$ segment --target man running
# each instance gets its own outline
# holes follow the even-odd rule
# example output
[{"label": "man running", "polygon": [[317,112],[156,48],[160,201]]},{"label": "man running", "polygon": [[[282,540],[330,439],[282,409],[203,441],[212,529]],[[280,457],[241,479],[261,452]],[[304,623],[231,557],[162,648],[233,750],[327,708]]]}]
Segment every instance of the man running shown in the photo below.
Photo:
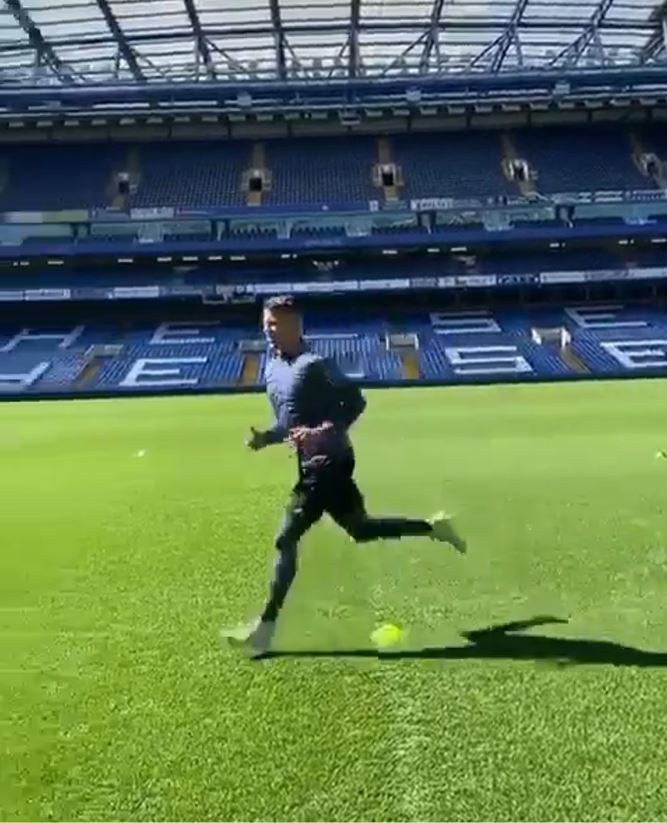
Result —
[{"label": "man running", "polygon": [[277,619],[297,571],[297,550],[300,539],[326,513],[358,543],[418,535],[448,543],[463,554],[467,545],[457,532],[450,518],[441,513],[428,520],[401,517],[375,518],[367,515],[363,497],[354,480],[355,458],[348,431],[365,409],[366,402],[359,389],[346,378],[332,360],[323,358],[309,350],[303,340],[301,315],[292,297],[273,297],[265,303],[263,318],[264,331],[271,345],[271,354],[266,370],[267,393],[275,416],[275,424],[265,432],[252,429],[246,445],[255,452],[270,445],[287,442],[296,452],[298,460],[298,477],[276,540],[277,558],[269,596],[261,615],[232,639],[243,645],[252,656],[260,656],[270,649]]}]

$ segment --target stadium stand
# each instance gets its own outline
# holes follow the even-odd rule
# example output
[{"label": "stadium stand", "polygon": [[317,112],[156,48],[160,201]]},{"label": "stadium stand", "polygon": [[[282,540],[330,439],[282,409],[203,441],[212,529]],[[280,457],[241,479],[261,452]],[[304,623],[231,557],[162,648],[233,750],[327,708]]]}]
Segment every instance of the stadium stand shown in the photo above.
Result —
[{"label": "stadium stand", "polygon": [[[201,385],[220,387],[237,385],[241,374],[242,360],[237,351],[230,351],[227,344],[219,344],[207,347],[205,354],[201,351],[193,351],[194,346],[168,347],[157,352],[155,348],[145,345],[131,345],[124,349],[122,356],[110,359],[101,369],[87,389],[141,389],[141,385],[136,386],[128,385],[128,378],[140,364],[142,374],[153,373],[152,379],[171,385],[192,386]],[[174,374],[175,362],[173,367],[168,361],[178,361]]]},{"label": "stadium stand", "polygon": [[523,130],[517,136],[518,153],[527,160],[536,174],[536,189],[545,194],[585,191],[617,191],[652,188],[655,184],[640,173],[632,158],[632,147],[628,132],[624,130],[589,127],[575,130],[560,127],[552,129]]},{"label": "stadium stand", "polygon": [[24,146],[20,145],[4,146],[2,152],[6,170],[6,182],[0,193],[0,211],[41,211],[103,207],[111,204],[111,197],[106,193],[115,172],[120,172],[125,164],[127,152],[126,147],[115,145],[80,144],[75,145]]},{"label": "stadium stand", "polygon": [[[509,177],[503,164],[510,157],[527,161],[536,190],[544,194],[579,191],[619,191],[657,188],[656,177],[642,171],[633,158],[632,134],[625,128],[557,128],[526,129],[502,136],[497,132],[433,133],[396,136],[385,141],[386,151],[378,152],[378,140],[370,137],[275,139],[259,145],[243,140],[168,142],[141,145],[123,144],[37,145],[13,146],[3,149],[0,211],[41,211],[109,207],[159,208],[164,207],[193,208],[264,206],[342,207],[383,199],[388,191],[374,176],[380,155],[389,157],[397,173],[396,185],[391,187],[393,198],[494,198],[527,194],[525,187]],[[659,130],[652,130],[645,145],[665,154],[665,141]],[[258,175],[260,189],[252,202],[249,177],[255,171]],[[118,175],[127,174],[127,192],[120,194]]]},{"label": "stadium stand", "polygon": [[[605,282],[613,295],[664,275],[663,219],[667,215],[664,131],[653,117],[610,118],[609,125],[583,107],[560,110],[557,98],[547,118],[527,107],[498,111],[484,102],[480,109],[434,108],[411,89],[391,99],[390,111],[320,111],[339,83],[331,73],[316,105],[296,111],[281,107],[275,86],[235,93],[234,112],[194,121],[187,108],[206,104],[194,96],[164,119],[160,109],[175,103],[128,99],[123,118],[97,138],[87,130],[67,144],[67,128],[82,125],[72,118],[51,132],[24,144],[7,136],[0,161],[0,213],[30,211],[30,220],[0,220],[2,300],[48,300],[57,319],[84,317],[83,329],[63,346],[60,327],[47,324],[54,336],[10,342],[18,329],[0,329],[0,367],[10,388],[27,373],[27,392],[135,390],[161,381],[167,387],[251,388],[261,386],[266,357],[262,349],[242,346],[257,339],[256,325],[207,325],[199,340],[154,340],[155,328],[134,305],[122,324],[113,310],[104,323],[102,301],[161,298],[167,318],[171,297],[198,303],[256,302],[274,289],[298,292],[307,301],[328,293],[336,308],[315,314],[309,331],[315,350],[336,358],[351,376],[370,383],[389,384],[411,380],[546,379],[632,371],[628,363],[648,362],[661,370],[661,355],[639,354],[631,347],[667,334],[665,319],[643,308],[635,325],[592,327],[575,322],[564,309],[525,309],[553,286],[563,306],[571,294],[589,299],[592,284]],[[461,311],[494,305],[493,328],[473,313],[452,328],[433,323],[433,305]],[[482,73],[488,57],[494,74],[515,46],[516,30],[508,31],[509,39],[493,42],[470,68]],[[373,311],[364,297],[419,291],[418,309],[406,299]],[[433,27],[428,29],[419,72],[429,69]],[[140,126],[131,113],[149,106],[152,120]],[[77,313],[64,303],[90,299],[98,303]],[[614,347],[618,330],[632,353],[624,358]],[[85,216],[45,216],[39,212],[75,210]],[[338,301],[343,291],[349,308],[342,314]],[[353,49],[340,63],[352,70]],[[113,248],[123,240],[128,255]],[[155,359],[179,363],[151,365]]]},{"label": "stadium stand", "polygon": [[500,142],[496,131],[458,134],[433,134],[398,136],[393,139],[396,162],[403,168],[404,193],[409,198],[448,197],[466,198],[518,194],[518,189],[505,176],[502,171]]},{"label": "stadium stand", "polygon": [[141,148],[141,174],[136,193],[132,197],[132,204],[137,207],[155,207],[176,205],[183,207],[244,206],[246,201],[242,186],[242,174],[250,166],[251,153],[250,144],[242,141],[223,141],[216,143],[203,142],[197,143],[155,144]]},{"label": "stadium stand", "polygon": [[[352,378],[372,384],[397,384],[406,380],[399,355],[387,347],[387,334],[398,331],[418,336],[418,379],[454,383],[570,378],[582,375],[619,376],[654,373],[667,374],[667,311],[655,307],[615,305],[515,310],[441,312],[405,311],[358,313],[350,318],[320,312],[309,317],[305,333],[313,349],[324,356],[334,358]],[[256,327],[210,321],[151,325],[145,322],[131,329],[112,323],[53,328],[4,326],[0,331],[0,385],[4,391],[45,392],[89,392],[239,388],[245,359],[237,344],[243,339],[257,339]],[[535,341],[535,328],[562,328],[572,337],[567,349],[574,357],[565,357],[563,348]],[[99,357],[96,368],[86,368],[94,357],[91,347],[118,346],[112,355]],[[262,386],[265,360],[262,353],[253,384]]]},{"label": "stadium stand", "polygon": [[272,141],[267,148],[267,162],[272,174],[272,187],[265,197],[265,205],[312,205],[319,209],[323,205],[362,203],[377,197],[378,193],[373,187],[371,173],[374,162],[374,140],[361,137],[340,139],[322,138]]}]

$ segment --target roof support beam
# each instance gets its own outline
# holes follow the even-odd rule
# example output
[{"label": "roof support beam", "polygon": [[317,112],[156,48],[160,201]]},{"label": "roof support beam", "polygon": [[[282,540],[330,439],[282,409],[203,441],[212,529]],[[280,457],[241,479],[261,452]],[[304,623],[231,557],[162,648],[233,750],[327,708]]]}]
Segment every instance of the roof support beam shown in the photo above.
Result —
[{"label": "roof support beam", "polygon": [[285,38],[280,11],[279,0],[269,0],[274,39],[275,41],[276,63],[277,76],[282,80],[286,79],[287,73],[285,51]]},{"label": "roof support beam", "polygon": [[663,19],[660,30],[655,32],[649,39],[645,45],[641,50],[639,56],[640,64],[645,64],[657,58],[664,52],[667,47],[667,32],[665,31],[667,24]]},{"label": "roof support beam", "polygon": [[657,10],[652,17],[656,23],[658,27],[654,33],[649,38],[646,43],[640,51],[639,58],[642,65],[660,56],[667,48],[667,1]]},{"label": "roof support beam", "polygon": [[135,79],[140,82],[145,79],[139,65],[135,54],[130,46],[111,9],[107,0],[97,0],[98,7],[105,19],[106,23],[114,38],[123,57]]},{"label": "roof support beam", "polygon": [[40,30],[34,22],[27,10],[23,8],[20,0],[5,0],[8,9],[18,24],[28,37],[30,45],[34,50],[36,55],[36,65],[46,63],[60,80],[66,83],[74,82],[76,73],[60,60],[50,43],[45,40]]},{"label": "roof support beam", "polygon": [[342,76],[342,59],[349,44],[349,41],[345,41],[342,45],[335,57],[327,76],[327,80],[331,79],[338,71],[338,76]]},{"label": "roof support beam", "polygon": [[224,59],[225,67],[221,66],[218,60],[218,76],[222,73],[226,75],[225,79],[229,79],[229,74],[237,74],[244,75],[250,78],[251,76],[248,66],[245,65],[231,54],[211,41],[210,46],[211,50],[219,54]]},{"label": "roof support beam", "polygon": [[398,55],[385,66],[380,73],[378,77],[384,77],[396,66],[401,62],[403,58],[407,55],[414,49],[421,44],[428,35],[428,32],[424,31],[418,38],[404,48],[399,55]]},{"label": "roof support beam", "polygon": [[352,80],[358,76],[360,67],[359,32],[361,0],[350,0],[350,24],[348,46],[348,75]]},{"label": "roof support beam", "polygon": [[421,57],[419,71],[423,74],[428,70],[428,66],[431,54],[434,49],[439,53],[439,25],[443,8],[446,0],[433,0],[430,18],[430,25],[427,37]]},{"label": "roof support beam", "polygon": [[184,0],[186,9],[195,37],[197,48],[206,68],[207,75],[209,79],[216,79],[215,68],[211,56],[207,41],[203,34],[201,24],[194,0]]},{"label": "roof support beam", "polygon": [[481,63],[486,56],[501,46],[505,38],[505,34],[502,34],[487,45],[476,55],[469,61],[466,67],[466,71],[474,68]]},{"label": "roof support beam", "polygon": [[516,5],[514,10],[506,32],[493,58],[491,66],[491,72],[496,73],[502,69],[506,56],[513,42],[516,48],[520,65],[523,61],[521,44],[518,30],[521,23],[526,8],[528,4],[528,0],[517,0]]},{"label": "roof support beam", "polygon": [[561,52],[550,62],[549,66],[552,67],[558,64],[563,58],[566,66],[576,66],[593,39],[597,40],[599,54],[601,55],[601,63],[604,63],[604,50],[602,42],[599,38],[599,29],[605,18],[614,0],[599,0],[599,3],[586,28],[568,47]]}]

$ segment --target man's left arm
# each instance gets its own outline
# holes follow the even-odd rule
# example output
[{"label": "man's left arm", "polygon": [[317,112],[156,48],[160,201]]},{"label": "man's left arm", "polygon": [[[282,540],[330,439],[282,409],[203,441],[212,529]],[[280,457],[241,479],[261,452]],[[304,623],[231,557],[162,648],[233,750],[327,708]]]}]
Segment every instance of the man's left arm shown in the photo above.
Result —
[{"label": "man's left arm", "polygon": [[366,401],[359,388],[348,379],[333,360],[314,360],[309,366],[305,375],[305,388],[307,392],[331,398],[330,412],[327,419],[315,427],[298,425],[290,431],[291,443],[305,445],[333,428],[344,434],[358,419],[366,408]]},{"label": "man's left arm", "polygon": [[333,359],[317,361],[322,373],[322,379],[325,384],[323,391],[331,391],[337,399],[336,419],[331,421],[335,427],[340,427],[347,431],[358,419],[365,410],[367,403],[359,387],[348,378]]},{"label": "man's left arm", "polygon": [[307,391],[321,397],[330,398],[329,418],[324,420],[315,430],[322,431],[332,428],[345,432],[356,422],[366,408],[366,401],[358,387],[347,378],[333,359],[318,359],[311,363],[305,376]]}]

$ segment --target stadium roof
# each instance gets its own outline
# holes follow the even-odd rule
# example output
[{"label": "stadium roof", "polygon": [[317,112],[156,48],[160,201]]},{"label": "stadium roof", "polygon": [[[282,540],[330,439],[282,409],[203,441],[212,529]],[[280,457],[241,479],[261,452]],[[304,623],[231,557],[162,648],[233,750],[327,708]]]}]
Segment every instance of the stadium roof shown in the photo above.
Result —
[{"label": "stadium roof", "polygon": [[73,85],[217,81],[275,81],[446,76],[524,71],[631,67],[663,61],[665,40],[664,5],[653,0],[0,0],[0,85]]}]

